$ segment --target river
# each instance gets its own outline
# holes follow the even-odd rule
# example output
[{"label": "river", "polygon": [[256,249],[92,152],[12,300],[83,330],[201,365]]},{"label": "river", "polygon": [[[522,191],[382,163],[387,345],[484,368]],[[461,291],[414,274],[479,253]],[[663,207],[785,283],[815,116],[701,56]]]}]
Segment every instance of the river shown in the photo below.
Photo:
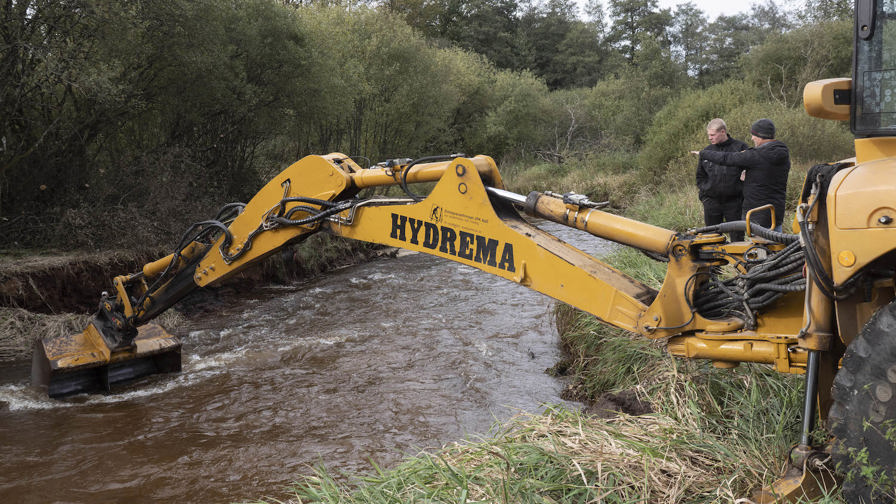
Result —
[{"label": "river", "polygon": [[[161,502],[216,503],[289,498],[284,489],[313,466],[323,464],[333,471],[362,472],[371,469],[370,461],[389,468],[406,456],[466,438],[487,435],[496,423],[521,412],[537,412],[546,404],[567,404],[559,396],[565,384],[543,372],[562,357],[551,318],[553,300],[514,283],[459,264],[420,254],[406,253],[334,272],[310,282],[262,288],[212,302],[209,309],[190,315],[178,332],[183,338],[184,370],[178,375],[152,378],[112,395],[84,395],[61,401],[47,399],[28,386],[29,362],[0,362],[0,502],[33,503]],[[613,249],[608,242],[545,221],[537,225],[597,257]]]}]

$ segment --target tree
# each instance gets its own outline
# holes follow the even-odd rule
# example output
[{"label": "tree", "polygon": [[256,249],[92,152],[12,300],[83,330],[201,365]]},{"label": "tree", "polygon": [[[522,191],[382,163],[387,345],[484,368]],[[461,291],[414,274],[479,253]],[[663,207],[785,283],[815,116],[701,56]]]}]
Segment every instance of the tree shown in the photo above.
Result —
[{"label": "tree", "polygon": [[597,30],[601,25],[597,23],[586,23],[576,18],[575,5],[569,0],[552,0],[545,4],[531,6],[522,15],[520,25],[521,54],[523,55],[521,69],[527,69],[544,79],[550,89],[555,89],[593,85],[605,70],[605,64],[609,59],[604,34]]},{"label": "tree", "polygon": [[[211,195],[216,202],[245,198],[258,186],[256,159],[259,147],[271,134],[272,124],[279,124],[284,102],[306,72],[300,38],[287,8],[269,0],[250,0],[228,4],[207,0],[168,0],[156,2],[116,2],[105,0],[33,0],[2,3],[0,13],[3,18],[0,95],[0,119],[6,144],[0,156],[2,171],[2,211],[39,224],[19,228],[19,242],[30,232],[46,234],[30,236],[34,243],[45,243],[48,236],[71,236],[63,230],[75,225],[83,228],[78,238],[92,243],[86,229],[112,225],[113,215],[119,215],[133,231],[172,200],[178,201],[177,218],[188,219],[206,203],[196,194]],[[105,205],[116,205],[117,212],[109,212]]]},{"label": "tree", "polygon": [[769,36],[786,32],[793,27],[789,14],[772,0],[764,0],[766,2],[753,4],[751,10],[750,23],[753,29],[754,45],[761,43]]},{"label": "tree", "polygon": [[460,47],[483,55],[490,61],[500,68],[514,69],[519,67],[519,52],[516,44],[519,27],[519,19],[518,14],[519,6],[516,0],[471,0],[467,6],[467,10],[461,25],[454,33],[452,39]]},{"label": "tree", "polygon": [[117,124],[135,103],[127,88],[119,82],[123,74],[130,72],[140,74],[145,68],[145,63],[134,66],[114,59],[103,61],[101,57],[108,47],[102,43],[105,36],[126,36],[125,27],[127,23],[114,8],[107,9],[88,1],[57,2],[50,0],[6,1],[0,8],[0,145],[0,215],[26,207],[31,203],[64,204],[81,191],[88,180],[92,157],[96,155],[95,145],[109,126]]},{"label": "tree", "polygon": [[675,60],[683,64],[688,74],[695,77],[699,75],[703,69],[703,57],[707,47],[707,40],[705,36],[707,22],[704,12],[696,7],[694,3],[688,2],[677,6],[673,15],[674,20],[670,30],[670,37],[672,41],[672,50]]},{"label": "tree", "polygon": [[837,20],[847,21],[853,19],[853,0],[808,0],[802,4],[801,8],[796,13],[796,17],[804,24],[809,24],[828,21]]},{"label": "tree", "polygon": [[657,0],[610,0],[610,10],[612,22],[612,27],[610,31],[610,40],[626,57],[631,64],[635,61],[635,55],[639,50],[641,41],[650,38],[657,41],[663,48],[671,45],[667,31],[672,23],[672,16],[669,9],[659,9]]},{"label": "tree", "polygon": [[704,35],[706,43],[706,48],[699,63],[698,81],[701,86],[706,87],[722,82],[727,79],[736,76],[740,69],[740,58],[749,51],[753,38],[750,33],[751,27],[749,19],[744,13],[730,16],[722,15],[708,25]]},{"label": "tree", "polygon": [[553,89],[563,86],[566,82],[565,69],[556,59],[556,51],[561,45],[576,21],[575,7],[571,0],[549,0],[544,4],[532,4],[521,14],[519,36],[520,42],[525,49],[521,67],[532,71],[537,75],[545,79],[549,87]]},{"label": "tree", "polygon": [[744,63],[747,80],[757,88],[763,90],[768,98],[785,106],[795,106],[801,102],[803,88],[807,82],[826,78],[850,76],[851,70],[852,46],[852,23],[848,21],[830,21],[805,26],[780,34],[771,36],[761,45],[751,50]]}]

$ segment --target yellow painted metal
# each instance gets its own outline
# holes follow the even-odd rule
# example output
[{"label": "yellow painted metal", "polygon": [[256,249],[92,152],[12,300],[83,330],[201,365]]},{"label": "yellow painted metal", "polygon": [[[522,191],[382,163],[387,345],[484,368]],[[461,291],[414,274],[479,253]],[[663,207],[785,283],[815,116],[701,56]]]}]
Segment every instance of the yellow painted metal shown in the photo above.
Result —
[{"label": "yellow painted metal", "polygon": [[[135,310],[132,305],[131,298],[126,287],[131,279],[129,275],[120,275],[113,278],[113,285],[116,290],[116,298],[121,304],[121,311],[125,317],[129,318],[135,316]],[[106,311],[113,311],[109,301],[106,301]]]},{"label": "yellow painted metal", "polygon": [[835,474],[828,470],[823,469],[816,471],[805,470],[786,475],[769,486],[752,496],[752,502],[756,504],[797,503],[810,502],[834,491],[840,483]]},{"label": "yellow painted metal", "polygon": [[805,366],[807,359],[807,353],[792,350],[794,341],[776,343],[768,341],[739,339],[735,340],[714,340],[693,336],[677,336],[669,339],[667,349],[671,355],[692,359],[708,359],[713,361],[733,363],[750,362],[774,365],[778,372],[801,374],[805,372]]},{"label": "yellow painted metal", "polygon": [[850,250],[843,250],[838,253],[837,259],[841,266],[849,268],[855,265],[856,260],[855,253]]},{"label": "yellow painted metal", "polygon": [[[351,180],[354,187],[360,188],[395,185],[400,183],[403,167],[394,168],[374,168],[362,170],[351,174]],[[407,183],[435,182],[439,180],[449,165],[450,161],[432,162],[412,166],[406,177]],[[475,158],[474,164],[479,174],[494,187],[503,188],[502,179],[492,158],[480,155]]]},{"label": "yellow painted metal", "polygon": [[804,318],[804,292],[793,292],[784,295],[765,311],[758,316],[755,331],[758,336],[771,341],[790,340],[796,338],[805,323]]},{"label": "yellow painted metal", "polygon": [[834,305],[831,299],[825,296],[815,282],[809,281],[806,286],[805,297],[804,319],[806,323],[805,330],[799,331],[800,337],[800,346],[808,350],[826,351],[830,349],[834,332]]},{"label": "yellow painted metal", "polygon": [[[662,334],[671,335],[667,348],[670,354],[680,357],[695,359],[707,359],[720,363],[724,362],[733,363],[748,362],[772,364],[778,372],[800,374],[804,373],[808,354],[803,350],[797,348],[797,335],[803,323],[803,296],[798,292],[784,295],[773,308],[757,317],[757,327],[752,330],[741,330],[738,326],[726,327],[716,321],[708,321],[697,316],[687,327],[701,329],[690,335],[677,336],[672,331],[663,331]],[[662,309],[670,304],[660,302],[658,297],[658,309]],[[687,332],[679,329],[676,334],[683,334]]]},{"label": "yellow painted metal", "polygon": [[834,91],[850,91],[852,83],[852,78],[834,78],[810,82],[804,87],[803,98],[804,109],[809,116],[825,119],[845,121],[850,120],[850,108],[849,103],[837,105],[834,101]]},{"label": "yellow painted metal", "polygon": [[584,230],[594,235],[633,247],[665,255],[675,234],[673,231],[591,208],[580,208],[566,204],[559,198],[541,195],[537,196],[537,200],[534,206],[534,215],[578,229]]},{"label": "yellow painted metal", "polygon": [[49,397],[60,397],[77,393],[107,391],[114,385],[148,374],[181,371],[180,356],[181,342],[158,325],[150,324],[139,327],[132,345],[113,351],[108,349],[98,326],[91,322],[83,332],[67,336],[43,338],[37,342],[32,359],[32,382],[35,386],[44,387]]},{"label": "yellow painted metal", "polygon": [[178,263],[174,265],[171,264],[175,254],[171,254],[162,258],[144,265],[142,269],[142,273],[145,278],[154,278],[161,274],[166,269],[170,266],[176,269],[182,267],[191,260],[196,258],[200,254],[205,253],[205,245],[197,242],[193,242],[187,246],[181,254]]},{"label": "yellow painted metal", "polygon": [[138,328],[138,333],[132,347],[113,352],[107,347],[97,327],[91,322],[84,331],[63,337],[46,338],[41,341],[43,352],[49,362],[49,367],[52,372],[67,372],[145,357],[177,349],[181,344],[177,337],[169,333],[157,324],[147,324]]},{"label": "yellow painted metal", "polygon": [[747,236],[751,236],[753,234],[751,228],[752,216],[755,214],[760,214],[767,211],[770,213],[771,228],[775,228],[779,224],[777,220],[778,216],[775,215],[774,205],[770,204],[765,205],[748,210],[745,216],[746,225],[746,232]]},{"label": "yellow painted metal", "polygon": [[163,272],[171,263],[174,258],[174,254],[173,253],[143,266],[142,272],[145,277],[154,278]]},{"label": "yellow painted metal", "polygon": [[456,159],[450,166],[425,200],[412,204],[359,207],[351,220],[347,211],[342,222],[327,224],[332,232],[345,237],[418,251],[463,263],[539,291],[588,312],[613,325],[634,331],[638,317],[655,295],[655,291],[520,219],[511,208],[499,215],[489,199],[480,175],[484,171],[490,171],[494,161],[486,157]]},{"label": "yellow painted metal", "polygon": [[832,180],[827,197],[830,248],[832,255],[840,260],[832,261],[832,277],[835,284],[841,285],[863,268],[883,255],[896,249],[896,200],[892,197],[896,192],[896,159],[878,159],[840,170]]},{"label": "yellow painted metal", "polygon": [[[204,286],[233,274],[249,264],[265,257],[292,240],[316,230],[317,225],[309,226],[286,226],[259,232],[249,244],[248,237],[266,222],[268,215],[278,211],[281,198],[298,196],[323,200],[330,200],[344,193],[350,184],[349,174],[339,165],[345,165],[357,170],[357,165],[347,165],[347,156],[335,153],[325,156],[308,156],[290,166],[267,183],[248,203],[241,214],[234,220],[229,229],[233,236],[233,241],[227,251],[228,255],[244,254],[229,264],[219,249],[224,240],[223,235],[197,266],[194,278],[196,285]],[[292,202],[285,206],[286,211],[297,206],[308,204]]]},{"label": "yellow painted metal", "polygon": [[111,363],[150,356],[174,350],[181,345],[180,340],[175,336],[171,334],[161,326],[157,324],[146,324],[138,327],[138,334],[134,340],[132,349],[120,352],[115,352],[110,355],[110,361]]},{"label": "yellow painted metal", "polygon": [[856,163],[860,164],[872,161],[886,159],[896,157],[896,137],[874,137],[870,138],[858,138],[854,141],[856,156]]},{"label": "yellow painted metal", "polygon": [[74,369],[82,367],[106,364],[110,361],[110,351],[104,342],[98,330],[93,324],[89,324],[84,331],[63,337],[49,338],[42,340],[43,349],[51,370],[66,369]]}]

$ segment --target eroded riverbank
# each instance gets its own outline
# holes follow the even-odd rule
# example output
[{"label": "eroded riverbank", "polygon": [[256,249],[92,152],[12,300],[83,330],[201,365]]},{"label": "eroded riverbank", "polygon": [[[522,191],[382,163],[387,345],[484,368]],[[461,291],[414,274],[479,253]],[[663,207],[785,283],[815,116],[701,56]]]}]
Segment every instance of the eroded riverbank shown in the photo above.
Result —
[{"label": "eroded riverbank", "polygon": [[[516,284],[458,264],[413,253],[340,270],[312,282],[262,288],[232,296],[220,296],[195,307],[181,327],[185,356],[184,372],[174,377],[160,377],[113,396],[85,396],[62,402],[47,401],[28,388],[25,377],[7,373],[0,390],[0,447],[5,455],[0,472],[0,492],[23,502],[121,500],[144,503],[176,498],[180,502],[227,502],[279,495],[283,487],[312,465],[323,463],[332,468],[354,472],[368,468],[370,461],[389,467],[409,452],[488,432],[495,421],[507,419],[519,411],[538,411],[543,403],[559,403],[564,383],[543,373],[560,358],[550,299]],[[594,254],[609,247],[607,243],[586,236]],[[72,489],[72,478],[88,483]]]}]

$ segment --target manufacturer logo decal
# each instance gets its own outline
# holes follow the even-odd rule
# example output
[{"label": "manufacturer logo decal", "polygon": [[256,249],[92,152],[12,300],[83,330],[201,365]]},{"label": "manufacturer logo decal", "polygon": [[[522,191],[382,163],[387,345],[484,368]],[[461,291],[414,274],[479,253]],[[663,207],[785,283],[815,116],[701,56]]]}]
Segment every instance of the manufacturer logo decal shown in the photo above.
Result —
[{"label": "manufacturer logo decal", "polygon": [[[392,225],[390,238],[450,255],[510,272],[516,272],[515,265],[513,247],[511,243],[502,243],[497,240],[444,225],[439,226],[432,222],[428,222],[393,213],[391,217]],[[442,212],[440,207],[434,206],[429,218],[437,222],[441,221]],[[497,255],[500,248],[500,257]]]}]

